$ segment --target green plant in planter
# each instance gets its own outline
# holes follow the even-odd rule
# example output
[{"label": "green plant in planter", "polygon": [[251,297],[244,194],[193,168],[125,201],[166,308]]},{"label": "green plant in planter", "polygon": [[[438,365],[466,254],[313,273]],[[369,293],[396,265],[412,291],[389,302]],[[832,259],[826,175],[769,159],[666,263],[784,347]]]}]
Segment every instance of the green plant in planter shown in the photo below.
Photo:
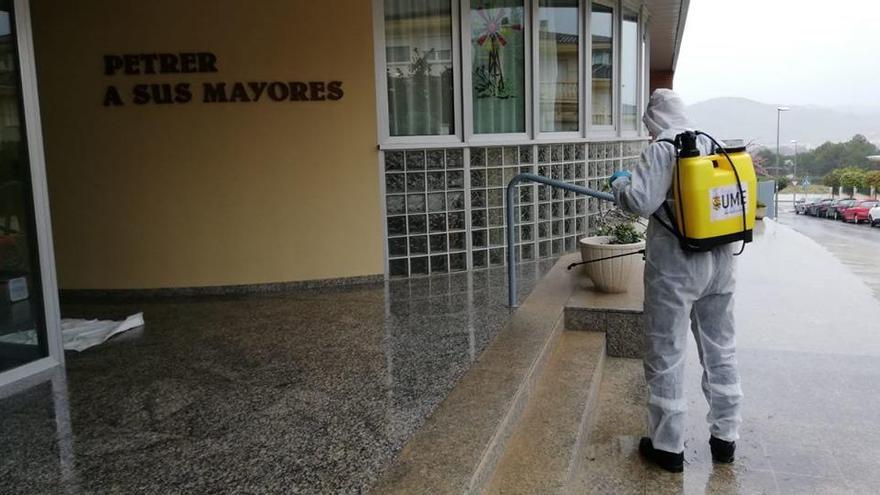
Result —
[{"label": "green plant in planter", "polygon": [[632,244],[640,242],[645,238],[644,233],[637,230],[633,224],[626,223],[616,225],[611,228],[611,234],[612,239],[611,244]]},{"label": "green plant in planter", "polygon": [[607,210],[600,212],[598,219],[599,225],[596,230],[596,235],[601,236],[608,236],[612,238],[609,244],[631,244],[640,242],[645,240],[645,233],[635,227],[639,217],[634,215],[628,214],[617,208],[612,208]]}]

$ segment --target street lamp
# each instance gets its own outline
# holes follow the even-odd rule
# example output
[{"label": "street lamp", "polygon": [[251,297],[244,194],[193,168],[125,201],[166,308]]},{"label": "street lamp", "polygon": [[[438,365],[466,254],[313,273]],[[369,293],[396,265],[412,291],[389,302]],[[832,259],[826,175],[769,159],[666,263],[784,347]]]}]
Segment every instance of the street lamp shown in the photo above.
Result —
[{"label": "street lamp", "polygon": [[[790,110],[790,107],[778,106],[777,109],[777,134],[776,167],[776,172],[778,175],[780,168],[780,133],[781,113]],[[775,188],[776,192],[775,197],[775,217],[778,218],[779,207],[778,200],[779,193],[778,186],[778,179],[774,182],[776,183]]]},{"label": "street lamp", "polygon": [[[794,170],[793,177],[795,181],[798,180],[797,175],[797,170],[798,150],[797,146],[798,142],[797,140],[791,140],[791,142],[794,146],[795,153],[794,166]],[[797,187],[793,188],[794,194],[793,204],[796,204],[797,200],[796,195],[796,188]],[[806,190],[805,193],[806,196]]]}]

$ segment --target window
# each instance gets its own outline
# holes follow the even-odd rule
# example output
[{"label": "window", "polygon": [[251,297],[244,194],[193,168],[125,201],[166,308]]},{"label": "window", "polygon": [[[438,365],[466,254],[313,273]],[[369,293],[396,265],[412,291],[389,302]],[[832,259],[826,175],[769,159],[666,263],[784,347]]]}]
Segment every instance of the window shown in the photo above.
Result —
[{"label": "window", "polygon": [[0,2],[0,52],[5,60],[0,69],[0,78],[3,82],[3,98],[0,104],[0,123],[2,127],[0,134],[0,284],[3,288],[0,306],[0,373],[35,362],[49,355],[49,340],[38,245],[38,220],[35,206],[40,200],[34,197],[32,183],[32,165],[28,152],[28,143],[41,147],[41,143],[33,141],[33,136],[26,135],[24,111],[24,87],[29,81],[23,80],[18,63],[27,63],[26,55],[19,60],[19,47],[12,2]]},{"label": "window", "polygon": [[526,108],[525,25],[525,8],[522,0],[471,0],[470,18],[471,34],[470,44],[472,65],[473,130],[475,134],[501,134],[526,132]]},{"label": "window", "polygon": [[594,3],[592,6],[590,28],[592,44],[592,68],[591,72],[592,84],[592,124],[596,126],[613,126],[613,43],[614,29],[613,8]]},{"label": "window", "polygon": [[627,130],[637,130],[638,108],[639,34],[639,21],[638,14],[624,9],[622,22],[621,51],[621,77],[622,129]]},{"label": "window", "polygon": [[579,130],[579,23],[578,0],[541,0],[539,10],[539,98],[540,132],[575,132]]},{"label": "window", "polygon": [[388,100],[389,132],[391,136],[430,136],[455,134],[455,106],[453,63],[450,56],[453,44],[452,12],[450,0],[384,0],[385,25],[386,68]]},{"label": "window", "polygon": [[580,137],[586,128],[604,135],[617,129],[628,134],[644,132],[640,117],[648,98],[650,41],[648,37],[647,18],[640,10],[616,0],[468,0],[374,0],[384,19],[384,48],[377,51],[380,85],[387,86],[382,99],[382,134],[392,145],[425,143],[446,144],[478,137],[476,141],[524,139],[539,137],[558,139]]}]

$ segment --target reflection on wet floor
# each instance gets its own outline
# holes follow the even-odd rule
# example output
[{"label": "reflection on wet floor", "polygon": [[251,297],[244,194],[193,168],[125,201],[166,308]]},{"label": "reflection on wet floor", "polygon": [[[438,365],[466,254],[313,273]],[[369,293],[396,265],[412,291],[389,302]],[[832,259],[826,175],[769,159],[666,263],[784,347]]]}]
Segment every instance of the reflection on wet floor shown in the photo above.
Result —
[{"label": "reflection on wet floor", "polygon": [[[575,487],[579,493],[651,494],[782,493],[853,494],[880,493],[880,395],[876,392],[880,377],[880,336],[871,322],[880,321],[880,305],[862,281],[829,252],[785,226],[770,224],[740,260],[736,316],[739,342],[738,358],[744,391],[743,426],[734,465],[712,465],[708,443],[707,406],[700,388],[701,370],[694,346],[690,345],[686,377],[688,412],[684,474],[675,475],[644,465],[638,454],[638,440],[646,432],[645,388],[641,361],[608,359],[600,393],[599,417],[584,456]],[[817,280],[810,279],[817,272],[823,276]]]},{"label": "reflection on wet floor", "polygon": [[779,217],[779,221],[813,240],[831,252],[867,285],[872,289],[876,298],[880,301],[880,260],[877,253],[880,253],[880,228],[874,228],[864,224],[858,225],[783,212]]},{"label": "reflection on wet floor", "polygon": [[[736,298],[736,314],[739,346],[805,352],[833,353],[880,356],[880,333],[872,331],[871,322],[880,321],[880,303],[865,282],[865,278],[857,273],[843,260],[815,241],[785,225],[768,222],[764,231],[739,259],[738,282]],[[880,262],[873,269],[880,275]]]},{"label": "reflection on wet floor", "polygon": [[[712,464],[708,443],[709,433],[704,419],[707,409],[699,387],[699,365],[694,355],[690,357],[688,378],[689,420],[686,431],[685,472],[676,476],[644,464],[638,453],[638,440],[645,430],[644,385],[641,361],[609,358],[600,394],[600,416],[582,460],[584,464],[574,486],[577,493],[653,494],[672,493],[700,494],[731,493],[875,493],[880,485],[880,434],[873,413],[880,404],[875,397],[862,402],[863,386],[844,387],[837,397],[857,397],[857,404],[823,400],[818,395],[833,388],[819,377],[827,374],[827,366],[835,368],[841,382],[855,381],[855,376],[867,372],[880,373],[880,360],[862,361],[841,368],[832,362],[815,363],[815,356],[745,350],[740,355],[747,400],[736,462],[731,465]],[[812,363],[820,365],[811,373],[801,373],[802,366]],[[769,361],[775,365],[769,372],[766,365]]]},{"label": "reflection on wet floor", "polygon": [[[83,353],[68,355],[67,376],[0,401],[0,493],[152,493],[360,493],[370,486],[387,463],[443,399],[509,318],[503,268],[466,274],[398,281],[370,286],[324,289],[245,297],[158,300],[111,304],[65,304],[65,317],[119,318],[143,310],[148,325]],[[547,261],[521,266],[521,297],[525,296],[554,262]]]}]

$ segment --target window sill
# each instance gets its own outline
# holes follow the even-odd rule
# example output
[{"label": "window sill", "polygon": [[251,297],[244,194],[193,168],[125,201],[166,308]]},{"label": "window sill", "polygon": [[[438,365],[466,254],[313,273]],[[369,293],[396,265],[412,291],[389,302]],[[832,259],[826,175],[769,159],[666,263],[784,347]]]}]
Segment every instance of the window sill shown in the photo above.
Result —
[{"label": "window sill", "polygon": [[449,142],[431,141],[422,141],[420,142],[415,141],[411,142],[391,142],[377,145],[380,151],[404,150],[425,149],[445,149],[466,148],[474,145],[458,141]]},{"label": "window sill", "polygon": [[479,139],[468,142],[432,142],[428,141],[420,142],[408,142],[404,143],[396,142],[380,144],[377,148],[381,151],[389,151],[419,149],[446,149],[482,147],[519,146],[550,144],[568,144],[631,141],[646,141],[651,139],[647,136],[643,136],[636,133],[631,133],[621,136],[612,133],[595,133],[587,137],[556,137],[542,136],[534,139],[528,138]]}]

